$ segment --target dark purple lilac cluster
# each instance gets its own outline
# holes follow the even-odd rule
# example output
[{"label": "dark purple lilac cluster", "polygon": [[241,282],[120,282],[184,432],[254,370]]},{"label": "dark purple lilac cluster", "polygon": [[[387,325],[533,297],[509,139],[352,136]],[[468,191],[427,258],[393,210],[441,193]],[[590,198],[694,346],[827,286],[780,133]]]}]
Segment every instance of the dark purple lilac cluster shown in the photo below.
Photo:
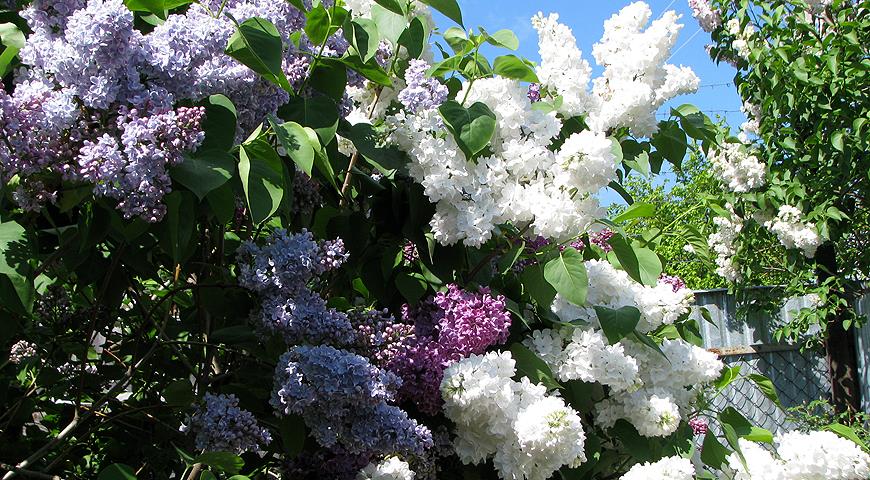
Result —
[{"label": "dark purple lilac cluster", "polygon": [[280,415],[295,414],[302,416],[312,435],[322,447],[331,448],[339,447],[350,454],[420,454],[432,445],[431,433],[426,427],[419,424],[398,407],[390,405],[402,380],[394,374],[373,365],[364,357],[325,345],[313,346],[296,346],[282,356],[275,371],[275,379],[271,403]]},{"label": "dark purple lilac cluster", "polygon": [[346,314],[328,307],[324,299],[309,288],[309,284],[315,277],[341,266],[348,257],[341,239],[319,242],[314,241],[312,233],[305,231],[295,234],[289,234],[284,230],[275,230],[263,246],[247,241],[238,249],[239,263],[238,281],[242,286],[260,294],[262,301],[260,309],[252,315],[259,332],[265,335],[280,334],[289,345],[305,342],[316,344],[324,343],[340,346],[346,346],[354,343],[357,335]]},{"label": "dark purple lilac cluster", "polygon": [[235,395],[215,394],[207,393],[204,397],[204,405],[198,406],[183,430],[195,433],[196,449],[212,452],[230,452],[239,454],[250,451],[257,451],[271,442],[271,435],[268,430],[259,426],[254,416],[251,412],[238,408],[239,401]]},{"label": "dark purple lilac cluster", "polygon": [[[175,108],[178,101],[196,102],[214,94],[226,94],[238,108],[237,140],[290,99],[289,94],[223,53],[237,22],[257,16],[273,22],[287,47],[283,64],[288,79],[299,88],[309,73],[309,55],[316,49],[303,35],[297,46],[289,36],[304,27],[305,15],[289,3],[266,0],[241,0],[194,2],[182,13],[172,14],[150,32],[144,34],[135,28],[133,15],[122,0],[34,0],[21,14],[32,31],[19,55],[24,66],[16,74],[13,90],[0,89],[0,137],[0,177],[6,183],[18,177],[13,196],[22,209],[35,210],[55,200],[61,180],[93,183],[95,195],[118,199],[118,208],[126,218],[139,217],[151,222],[160,221],[166,212],[162,200],[172,186],[166,169],[184,160],[184,152],[194,151],[203,141],[201,108]],[[347,42],[338,33],[330,38],[323,54],[340,56],[348,49]]]},{"label": "dark purple lilac cluster", "polygon": [[398,375],[403,380],[398,392],[398,400],[412,402],[424,413],[435,415],[439,410],[442,402],[439,389],[444,369],[452,363],[473,354],[483,354],[489,346],[506,342],[511,320],[510,314],[506,311],[504,297],[494,296],[484,287],[477,293],[466,291],[455,285],[449,285],[446,292],[441,292],[413,307],[404,305],[402,322],[396,322],[385,314],[370,317],[370,321],[356,324],[359,331],[363,332],[362,339],[374,353],[370,355],[379,365]]},{"label": "dark purple lilac cluster", "polygon": [[667,275],[663,273],[658,279],[658,283],[668,285],[672,288],[674,292],[677,292],[688,287],[681,277]]}]

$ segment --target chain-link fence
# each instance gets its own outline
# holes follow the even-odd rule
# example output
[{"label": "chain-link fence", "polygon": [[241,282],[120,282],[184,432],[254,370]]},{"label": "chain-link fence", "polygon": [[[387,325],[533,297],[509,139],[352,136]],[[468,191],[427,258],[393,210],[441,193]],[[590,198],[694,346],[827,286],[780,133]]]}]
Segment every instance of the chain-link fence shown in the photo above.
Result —
[{"label": "chain-link fence", "polygon": [[818,352],[809,350],[802,351],[795,346],[787,345],[761,345],[742,349],[724,349],[721,357],[722,361],[730,366],[740,365],[741,375],[762,374],[771,380],[777,392],[783,407],[782,409],[766,396],[756,383],[747,379],[738,379],[731,384],[712,402],[718,411],[730,405],[736,409],[755,425],[775,433],[791,430],[797,427],[788,420],[788,412],[783,410],[819,399],[829,397],[831,388],[824,356]]},{"label": "chain-link fence", "polygon": [[[808,349],[802,351],[797,345],[777,344],[772,341],[772,326],[787,320],[801,308],[809,305],[808,299],[791,299],[775,317],[761,313],[738,318],[735,298],[723,290],[696,292],[696,305],[708,309],[710,321],[704,320],[699,312],[697,316],[706,348],[719,353],[721,360],[729,366],[741,365],[741,376],[760,373],[771,380],[785,409],[808,403],[821,398],[829,399],[831,389],[824,352]],[[788,412],[778,406],[764,394],[757,384],[749,380],[739,379],[729,386],[712,402],[718,411],[731,405],[755,425],[777,433],[794,429],[795,425],[788,420]]]}]

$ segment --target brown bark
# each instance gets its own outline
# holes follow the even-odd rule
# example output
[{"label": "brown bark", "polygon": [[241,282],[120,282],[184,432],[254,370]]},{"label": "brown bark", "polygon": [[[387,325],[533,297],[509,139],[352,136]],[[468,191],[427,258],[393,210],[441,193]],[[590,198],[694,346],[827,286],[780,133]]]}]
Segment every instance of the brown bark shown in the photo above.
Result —
[{"label": "brown bark", "polygon": [[[853,328],[844,329],[844,320],[848,319],[849,312],[841,310],[828,319],[825,341],[826,357],[832,390],[832,404],[838,413],[850,411],[860,411],[860,399],[855,332]],[[821,282],[837,274],[838,270],[835,245],[829,242],[819,248],[816,256],[819,266],[817,273],[818,279]],[[849,306],[853,305],[853,299],[847,291],[835,292],[846,300]]]}]

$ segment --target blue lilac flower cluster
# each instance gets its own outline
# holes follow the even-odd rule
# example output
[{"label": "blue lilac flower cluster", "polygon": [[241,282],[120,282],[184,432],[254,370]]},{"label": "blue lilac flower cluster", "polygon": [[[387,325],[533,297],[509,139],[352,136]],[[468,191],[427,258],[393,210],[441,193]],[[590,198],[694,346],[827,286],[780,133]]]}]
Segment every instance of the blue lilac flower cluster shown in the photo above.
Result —
[{"label": "blue lilac flower cluster", "polygon": [[398,99],[411,113],[438,107],[446,100],[449,93],[447,87],[434,78],[427,77],[426,73],[430,66],[423,60],[412,59],[404,75],[407,87],[399,92]]},{"label": "blue lilac flower cluster", "polygon": [[254,313],[254,323],[262,334],[280,334],[288,344],[307,343],[317,344],[324,343],[340,346],[353,344],[357,337],[356,331],[344,313],[328,307],[322,297],[309,288],[309,283],[317,276],[340,266],[349,258],[341,239],[319,242],[314,241],[312,233],[305,231],[291,235],[285,230],[279,229],[272,233],[263,246],[247,241],[238,249],[239,261],[238,281],[242,286],[260,294],[262,301],[260,310]]},{"label": "blue lilac flower cluster", "polygon": [[421,453],[432,445],[431,432],[411,418],[400,408],[389,404],[402,381],[394,374],[374,366],[364,357],[325,345],[315,346],[295,346],[281,357],[275,372],[275,382],[271,403],[279,414],[300,414],[319,444],[327,448],[339,447],[350,454],[372,454]]},{"label": "blue lilac flower cluster", "polygon": [[[60,180],[93,183],[95,195],[113,198],[126,218],[139,217],[154,223],[166,214],[162,199],[172,189],[167,169],[183,160],[183,153],[195,150],[203,140],[201,108],[174,107],[179,102],[197,102],[213,94],[226,94],[238,108],[237,140],[290,99],[289,94],[222,52],[235,29],[233,18],[240,22],[253,17],[265,18],[275,25],[287,46],[283,64],[286,76],[299,88],[309,73],[309,57],[314,48],[303,35],[297,46],[289,37],[304,27],[305,15],[287,2],[267,0],[213,0],[192,3],[185,11],[169,15],[164,22],[145,34],[135,28],[134,17],[122,0],[34,0],[21,14],[32,31],[19,55],[24,66],[16,74],[13,89],[8,92],[0,85],[0,134],[6,141],[0,143],[0,177],[6,182],[19,179],[13,196],[22,208],[33,211],[55,200]],[[330,38],[323,53],[339,57],[348,49],[347,42],[338,33]]]},{"label": "blue lilac flower cluster", "polygon": [[216,394],[207,393],[204,397],[204,405],[199,406],[191,416],[188,423],[182,430],[195,433],[196,448],[200,450],[230,452],[238,454],[250,451],[256,451],[271,442],[271,436],[268,430],[260,427],[252,413],[238,407],[238,398],[234,395]]}]

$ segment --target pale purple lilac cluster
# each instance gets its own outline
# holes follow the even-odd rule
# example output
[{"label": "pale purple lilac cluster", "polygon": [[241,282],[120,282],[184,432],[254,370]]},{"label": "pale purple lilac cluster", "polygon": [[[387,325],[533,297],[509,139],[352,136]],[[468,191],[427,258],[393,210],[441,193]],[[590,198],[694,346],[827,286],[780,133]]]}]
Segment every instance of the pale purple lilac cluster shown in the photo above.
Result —
[{"label": "pale purple lilac cluster", "polygon": [[261,295],[261,309],[253,314],[254,323],[262,335],[280,334],[289,345],[305,342],[317,344],[326,343],[342,347],[355,343],[357,335],[346,314],[329,307],[321,296],[309,288],[309,283],[318,276],[341,266],[349,258],[341,239],[317,242],[311,233],[306,231],[290,235],[286,230],[281,229],[274,231],[262,247],[250,241],[245,243],[238,249],[239,263],[238,282],[243,286]]},{"label": "pale purple lilac cluster", "polygon": [[271,404],[280,415],[296,414],[301,416],[320,445],[327,448],[339,447],[349,454],[419,454],[432,445],[431,432],[411,418],[400,408],[390,404],[403,381],[396,375],[373,365],[364,357],[325,345],[315,346],[295,346],[280,358],[276,371]]},{"label": "pale purple lilac cluster", "polygon": [[381,324],[390,327],[382,337],[373,337],[384,341],[376,358],[380,365],[397,374],[403,380],[398,392],[398,400],[412,402],[424,413],[435,415],[442,405],[439,389],[444,369],[454,362],[475,354],[483,354],[488,347],[506,342],[511,320],[510,313],[506,311],[504,296],[493,296],[486,287],[475,293],[464,290],[452,283],[445,292],[441,292],[413,307],[404,305],[402,322]]},{"label": "pale purple lilac cluster", "polygon": [[[139,217],[153,223],[161,220],[166,211],[161,199],[172,190],[167,168],[184,160],[184,152],[192,152],[202,143],[202,108],[174,108],[178,102],[198,102],[213,94],[226,94],[238,108],[237,140],[289,100],[291,95],[222,52],[235,29],[231,16],[240,23],[255,16],[271,21],[283,37],[285,74],[294,86],[300,87],[309,73],[309,56],[315,49],[303,35],[297,47],[289,37],[304,27],[305,15],[287,2],[264,0],[242,0],[195,2],[183,12],[171,15],[151,32],[143,33],[135,28],[133,15],[122,0],[36,0],[20,13],[32,31],[19,55],[24,66],[16,74],[13,90],[0,89],[0,137],[0,178],[7,182],[17,175],[19,184],[12,196],[25,210],[36,210],[56,199],[60,181],[94,183],[94,195],[115,199],[125,218]],[[341,56],[347,49],[347,42],[337,33],[328,40],[324,55]]]},{"label": "pale purple lilac cluster", "polygon": [[37,356],[36,345],[25,340],[21,340],[13,344],[10,350],[8,360],[11,363],[16,365],[28,360]]},{"label": "pale purple lilac cluster", "polygon": [[257,451],[271,442],[271,435],[268,430],[259,426],[252,412],[239,408],[239,399],[234,395],[206,393],[203,400],[204,405],[198,406],[182,430],[194,432],[196,449],[211,452],[228,452],[240,454],[250,451]]},{"label": "pale purple lilac cluster", "polygon": [[404,75],[406,84],[405,88],[398,93],[398,100],[405,106],[408,111],[415,113],[424,110],[436,108],[446,100],[449,93],[447,87],[434,78],[428,77],[427,72],[429,65],[424,60],[412,59]]}]

